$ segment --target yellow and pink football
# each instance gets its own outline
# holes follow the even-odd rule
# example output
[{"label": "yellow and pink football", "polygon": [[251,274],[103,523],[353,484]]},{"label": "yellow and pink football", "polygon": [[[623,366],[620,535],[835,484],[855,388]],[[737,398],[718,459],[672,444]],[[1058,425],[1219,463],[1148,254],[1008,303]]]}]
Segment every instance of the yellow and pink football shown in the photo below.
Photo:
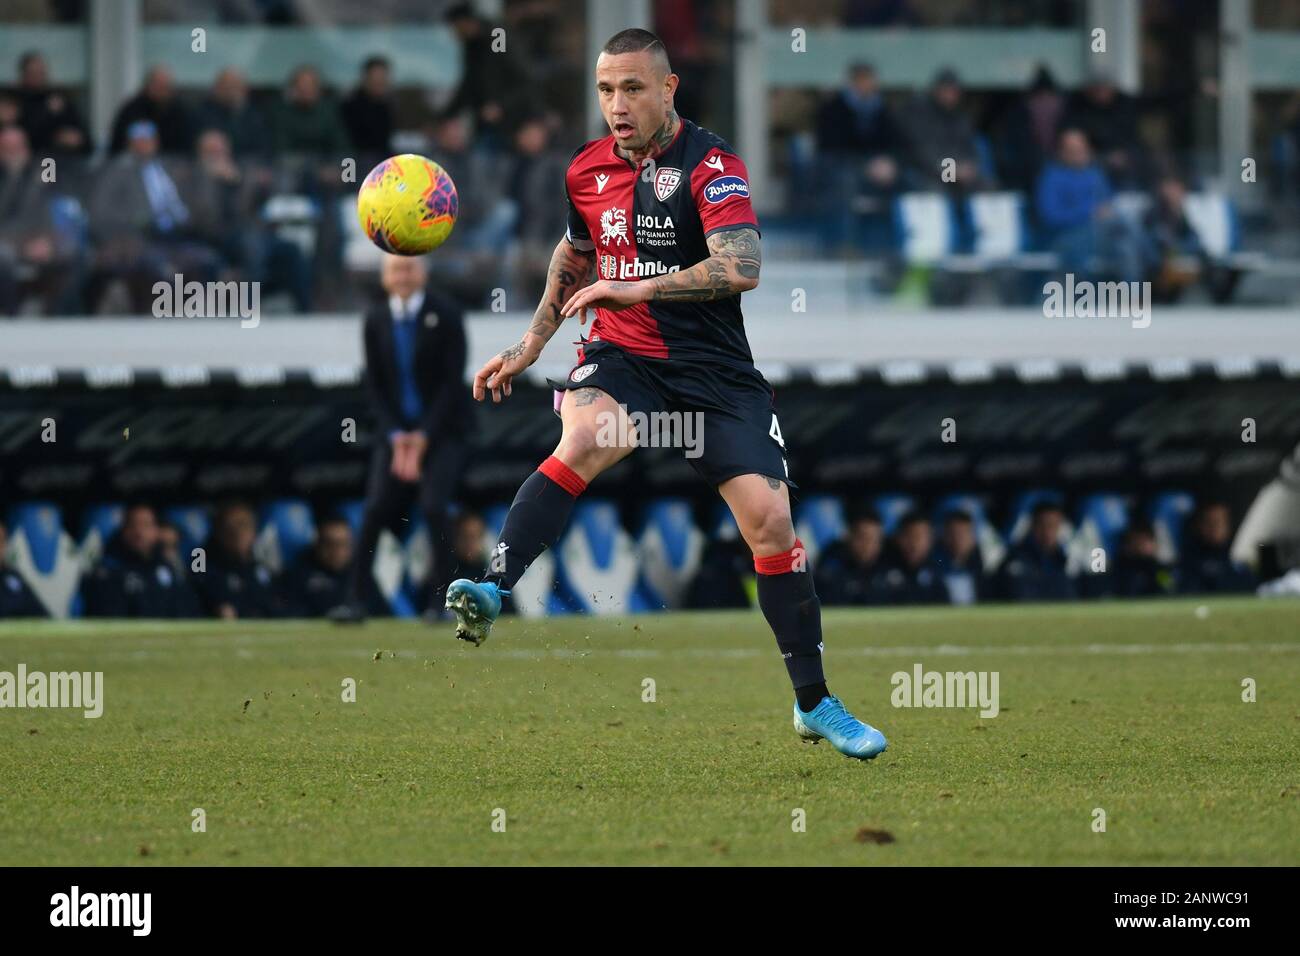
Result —
[{"label": "yellow and pink football", "polygon": [[458,195],[454,182],[439,164],[417,154],[401,154],[382,161],[367,176],[361,185],[357,199],[357,211],[360,224],[371,241],[385,252],[408,256],[422,255],[440,246],[452,232],[458,213]]}]

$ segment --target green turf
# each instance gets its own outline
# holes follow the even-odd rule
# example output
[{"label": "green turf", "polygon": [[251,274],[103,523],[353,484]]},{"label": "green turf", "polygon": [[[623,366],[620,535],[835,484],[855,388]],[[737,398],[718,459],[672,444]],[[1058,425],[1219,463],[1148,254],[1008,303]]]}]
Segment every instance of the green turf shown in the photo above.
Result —
[{"label": "green turf", "polygon": [[[889,752],[866,764],[796,739],[790,724],[790,692],[770,635],[757,613],[506,621],[481,650],[453,641],[449,629],[386,621],[343,630],[318,623],[7,623],[0,627],[0,670],[102,670],[106,712],[96,721],[68,711],[0,709],[0,864],[1295,864],[1300,855],[1300,603],[1239,600],[1154,603],[826,613],[830,686],[889,737]],[[920,662],[927,670],[999,671],[1001,714],[982,720],[974,710],[893,708],[890,675]],[[341,681],[357,680],[358,702],[341,702]],[[192,809],[206,810],[207,833],[191,832]],[[1256,680],[1258,702],[1243,703],[1241,681]],[[1092,832],[1094,807],[1107,812],[1106,833]],[[642,702],[643,679],[656,681],[657,701]],[[806,833],[792,832],[794,809],[806,812]],[[506,832],[492,831],[494,809],[505,810]]]}]

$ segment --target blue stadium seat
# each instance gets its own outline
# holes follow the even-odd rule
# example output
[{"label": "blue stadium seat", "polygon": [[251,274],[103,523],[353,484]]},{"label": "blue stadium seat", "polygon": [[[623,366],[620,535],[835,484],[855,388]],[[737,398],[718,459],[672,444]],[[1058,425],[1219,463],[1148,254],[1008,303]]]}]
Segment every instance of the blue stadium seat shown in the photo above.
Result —
[{"label": "blue stadium seat", "polygon": [[899,520],[908,512],[916,507],[915,500],[909,495],[898,493],[887,493],[875,497],[872,502],[873,506],[881,518],[883,529],[886,535],[893,533]]},{"label": "blue stadium seat", "polygon": [[104,546],[120,526],[124,512],[124,506],[120,503],[103,503],[88,506],[83,510],[80,528],[81,532],[79,547],[83,567],[88,568],[95,564],[103,552]]},{"label": "blue stadium seat", "polygon": [[1148,515],[1153,525],[1156,541],[1156,555],[1159,560],[1168,564],[1174,564],[1179,557],[1185,522],[1195,507],[1195,502],[1191,494],[1183,491],[1169,491],[1158,494],[1151,502],[1148,509]]},{"label": "blue stadium seat", "polygon": [[293,498],[271,500],[261,510],[261,528],[254,546],[255,555],[274,572],[282,571],[292,565],[304,549],[312,545],[316,532],[312,510],[305,500]]},{"label": "blue stadium seat", "polygon": [[81,564],[77,547],[71,535],[64,529],[61,508],[49,502],[35,501],[12,506],[7,515],[10,563],[25,579],[53,617],[65,618],[71,614],[81,575]]},{"label": "blue stadium seat", "polygon": [[935,265],[955,252],[959,242],[960,233],[955,206],[944,194],[936,192],[914,192],[901,194],[894,202],[894,218],[898,250],[903,260],[910,265]]},{"label": "blue stadium seat", "polygon": [[[511,600],[516,611],[522,616],[531,618],[571,612],[574,608],[557,593],[558,562],[557,549],[549,549],[539,556],[512,589]],[[496,547],[509,507],[506,503],[486,508],[483,513],[487,549],[490,553]]]},{"label": "blue stadium seat", "polygon": [[1212,258],[1222,259],[1241,249],[1240,226],[1235,207],[1229,198],[1222,193],[1202,192],[1187,194],[1185,202],[1185,214],[1201,245]]},{"label": "blue stadium seat", "polygon": [[1125,498],[1121,495],[1109,493],[1087,495],[1080,503],[1077,514],[1078,526],[1072,541],[1072,551],[1079,569],[1088,569],[1091,565],[1093,550],[1099,547],[1105,549],[1107,566],[1111,566],[1118,556],[1124,531],[1128,525],[1129,507]]},{"label": "blue stadium seat", "polygon": [[710,528],[709,538],[718,540],[731,541],[739,539],[740,535],[738,526],[728,506],[720,501],[715,505]]},{"label": "blue stadium seat", "polygon": [[171,522],[178,528],[180,538],[179,549],[182,558],[188,565],[194,548],[205,546],[210,531],[210,515],[206,506],[194,505],[167,507],[163,513],[164,520]]},{"label": "blue stadium seat", "polygon": [[831,495],[810,495],[805,498],[796,509],[796,532],[811,562],[823,549],[846,534],[848,527],[842,502],[838,497]]},{"label": "blue stadium seat", "polygon": [[597,614],[614,614],[634,610],[633,601],[639,570],[635,546],[631,537],[621,525],[616,504],[605,499],[583,499],[577,503],[568,529],[557,548],[560,560],[560,579],[568,597],[579,610]]},{"label": "blue stadium seat", "polygon": [[641,575],[641,592],[633,605],[638,609],[676,608],[680,606],[693,579],[698,571],[704,547],[704,534],[696,527],[691,503],[683,498],[664,498],[651,501],[645,510],[643,525],[637,545],[637,554]]}]

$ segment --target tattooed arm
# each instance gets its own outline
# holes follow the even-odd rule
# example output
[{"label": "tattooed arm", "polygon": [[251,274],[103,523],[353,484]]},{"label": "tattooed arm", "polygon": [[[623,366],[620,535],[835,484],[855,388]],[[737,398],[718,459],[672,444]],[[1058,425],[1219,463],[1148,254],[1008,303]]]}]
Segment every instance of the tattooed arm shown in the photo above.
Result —
[{"label": "tattooed arm", "polygon": [[713,233],[705,239],[711,253],[710,257],[685,270],[656,277],[647,283],[654,289],[650,299],[658,301],[706,301],[723,298],[753,289],[758,285],[761,262],[760,237],[754,228],[742,227]]},{"label": "tattooed arm", "polygon": [[587,308],[621,310],[644,301],[709,301],[728,297],[754,288],[758,285],[761,262],[760,238],[755,228],[741,227],[714,233],[706,239],[711,255],[688,269],[637,282],[601,280],[589,285],[570,298],[560,311],[561,316],[581,315],[580,322],[585,325]]},{"label": "tattooed arm", "polygon": [[577,250],[566,237],[556,246],[548,268],[545,291],[531,323],[521,340],[488,361],[476,374],[473,386],[474,399],[482,401],[490,391],[494,403],[511,394],[511,379],[533,364],[565,318],[564,307],[574,293],[587,279],[594,263],[594,253]]}]

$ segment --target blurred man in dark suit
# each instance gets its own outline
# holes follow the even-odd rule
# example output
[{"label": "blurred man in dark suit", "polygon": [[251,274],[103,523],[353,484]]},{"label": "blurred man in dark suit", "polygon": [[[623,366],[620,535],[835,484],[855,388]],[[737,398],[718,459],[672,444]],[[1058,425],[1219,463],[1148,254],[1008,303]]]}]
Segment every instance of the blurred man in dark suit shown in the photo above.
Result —
[{"label": "blurred man in dark suit", "polygon": [[18,570],[7,565],[8,531],[4,523],[0,520],[0,618],[22,618],[31,617],[44,618],[49,616],[48,611],[36,595]]},{"label": "blurred man in dark suit", "polygon": [[467,433],[473,412],[464,378],[467,349],[462,310],[456,302],[429,286],[423,258],[386,256],[380,278],[388,299],[367,311],[363,324],[367,384],[379,437],[373,454],[365,509],[348,601],[330,613],[335,621],[363,620],[367,595],[373,587],[372,566],[376,544],[383,528],[393,529],[406,516],[416,495],[431,538],[430,615],[438,615],[453,563],[448,508],[467,458]]}]

